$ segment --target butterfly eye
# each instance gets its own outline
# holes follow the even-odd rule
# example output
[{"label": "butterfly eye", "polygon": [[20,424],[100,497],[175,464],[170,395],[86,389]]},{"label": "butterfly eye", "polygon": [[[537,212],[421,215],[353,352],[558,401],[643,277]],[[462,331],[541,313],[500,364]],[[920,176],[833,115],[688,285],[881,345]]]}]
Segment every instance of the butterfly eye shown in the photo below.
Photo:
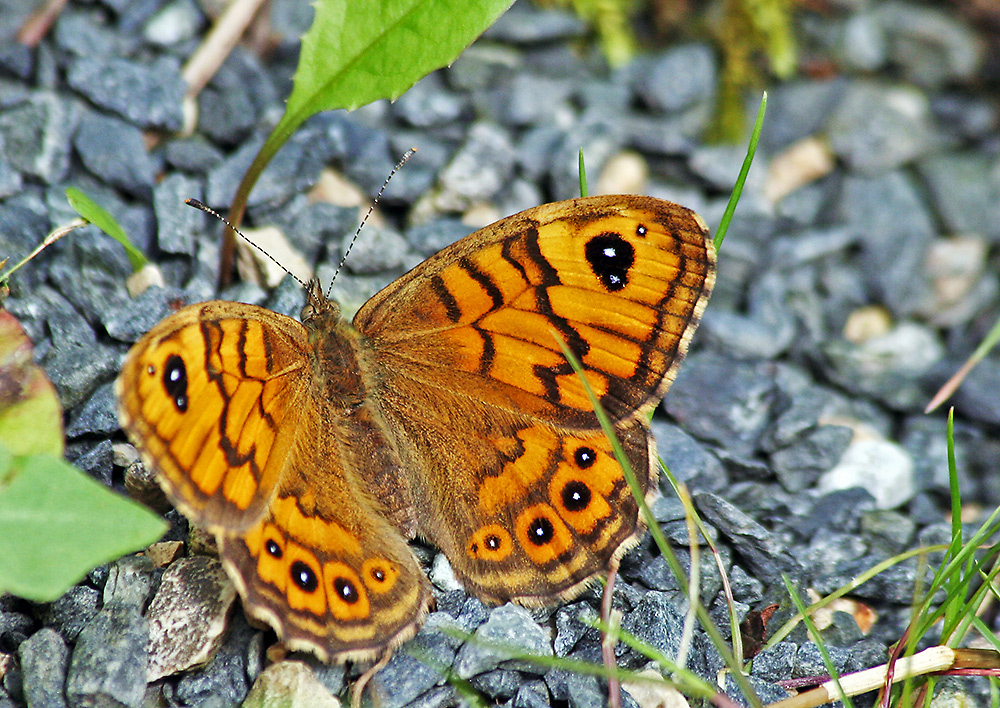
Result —
[{"label": "butterfly eye", "polygon": [[610,292],[618,292],[627,286],[629,273],[635,262],[635,252],[633,247],[618,234],[610,232],[605,232],[589,240],[585,247],[585,255],[589,265],[606,290]]},{"label": "butterfly eye", "polygon": [[586,447],[580,447],[575,450],[574,457],[576,464],[580,469],[589,469],[596,461],[596,453],[592,448]]},{"label": "butterfly eye", "polygon": [[301,561],[295,561],[292,565],[290,571],[293,582],[304,592],[311,593],[317,589],[318,585],[318,579],[316,573],[305,563]]},{"label": "butterfly eye", "polygon": [[563,507],[570,512],[578,512],[587,508],[591,502],[592,494],[590,488],[584,483],[578,480],[574,480],[567,483],[562,489],[561,496]]},{"label": "butterfly eye", "polygon": [[173,354],[166,359],[162,379],[165,390],[179,412],[186,412],[188,405],[188,398],[187,394],[188,382],[184,361],[180,356]]},{"label": "butterfly eye", "polygon": [[361,598],[357,588],[353,582],[343,577],[339,577],[334,580],[334,587],[338,597],[345,602],[349,604],[355,604]]}]

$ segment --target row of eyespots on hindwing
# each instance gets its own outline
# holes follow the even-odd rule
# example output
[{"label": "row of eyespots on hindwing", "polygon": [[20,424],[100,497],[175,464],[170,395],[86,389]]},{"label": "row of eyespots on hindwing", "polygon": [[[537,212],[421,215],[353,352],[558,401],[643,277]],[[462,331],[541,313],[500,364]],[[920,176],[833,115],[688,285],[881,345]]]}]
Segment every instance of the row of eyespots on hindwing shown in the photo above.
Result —
[{"label": "row of eyespots on hindwing", "polygon": [[[567,441],[566,453],[548,482],[548,501],[534,504],[518,513],[510,530],[497,523],[486,524],[471,535],[466,547],[467,555],[476,560],[502,562],[512,554],[517,543],[533,563],[540,566],[565,563],[578,553],[581,541],[591,552],[607,557],[618,546],[614,542],[627,520],[614,510],[612,502],[619,508],[626,486],[618,463],[608,454],[580,441]],[[571,574],[566,577],[569,582],[579,579]]]}]

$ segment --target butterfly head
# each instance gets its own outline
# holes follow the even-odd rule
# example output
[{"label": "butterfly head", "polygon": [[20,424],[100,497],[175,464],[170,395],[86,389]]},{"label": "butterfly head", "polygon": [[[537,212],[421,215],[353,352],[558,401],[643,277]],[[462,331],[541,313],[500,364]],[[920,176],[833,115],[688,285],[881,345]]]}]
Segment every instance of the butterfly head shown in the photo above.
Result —
[{"label": "butterfly head", "polygon": [[300,321],[311,329],[321,328],[324,323],[335,323],[340,319],[341,311],[338,303],[326,295],[317,279],[312,279],[307,285],[307,301],[300,313]]}]

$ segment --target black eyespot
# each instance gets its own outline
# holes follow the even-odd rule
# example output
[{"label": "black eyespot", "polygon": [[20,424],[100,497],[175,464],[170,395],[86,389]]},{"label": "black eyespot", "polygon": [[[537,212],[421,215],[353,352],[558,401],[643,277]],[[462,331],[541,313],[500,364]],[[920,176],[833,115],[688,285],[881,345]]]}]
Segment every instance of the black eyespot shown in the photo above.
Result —
[{"label": "black eyespot", "polygon": [[554,534],[554,528],[550,520],[545,517],[537,517],[531,523],[529,527],[529,539],[531,543],[537,546],[541,546],[547,544],[553,540]]},{"label": "black eyespot", "polygon": [[277,559],[283,558],[283,552],[278,544],[272,539],[268,539],[265,544],[265,549],[268,554]]},{"label": "black eyespot", "polygon": [[591,239],[586,243],[585,250],[586,258],[593,272],[608,292],[616,292],[622,290],[627,286],[629,273],[635,262],[635,252],[633,247],[617,233],[606,232]]},{"label": "black eyespot", "polygon": [[186,412],[188,405],[188,397],[187,393],[188,383],[184,361],[180,356],[173,354],[166,359],[162,379],[164,387],[179,412]]},{"label": "black eyespot", "polygon": [[355,604],[360,598],[359,592],[355,586],[351,581],[343,577],[337,577],[334,582],[334,587],[337,594],[343,601],[349,604]]},{"label": "black eyespot", "polygon": [[643,224],[639,224],[636,229],[636,235],[640,237],[645,237],[648,232],[647,227]]},{"label": "black eyespot", "polygon": [[581,511],[589,505],[592,497],[591,491],[587,485],[577,480],[572,480],[565,485],[562,490],[561,495],[564,508],[571,512],[576,512]]},{"label": "black eyespot", "polygon": [[384,582],[386,578],[386,574],[384,570],[380,568],[373,568],[370,573],[372,579],[379,583]]},{"label": "black eyespot", "polygon": [[488,549],[492,551],[496,551],[500,549],[502,545],[501,539],[497,535],[491,534],[484,539],[486,545]]},{"label": "black eyespot", "polygon": [[301,561],[296,561],[292,563],[290,571],[292,580],[299,588],[305,592],[310,593],[314,592],[318,586],[318,578],[312,569],[305,563]]},{"label": "black eyespot", "polygon": [[596,461],[596,452],[591,448],[585,446],[576,449],[574,453],[574,459],[577,466],[581,469],[589,469]]}]

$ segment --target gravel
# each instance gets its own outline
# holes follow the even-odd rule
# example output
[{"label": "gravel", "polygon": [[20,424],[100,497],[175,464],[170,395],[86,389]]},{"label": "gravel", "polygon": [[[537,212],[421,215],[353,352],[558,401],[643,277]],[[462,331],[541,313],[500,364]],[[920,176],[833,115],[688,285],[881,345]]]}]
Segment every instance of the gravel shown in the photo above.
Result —
[{"label": "gravel", "polygon": [[[782,573],[801,591],[832,592],[883,560],[923,543],[948,542],[945,414],[923,415],[923,406],[1000,317],[1000,108],[996,107],[997,43],[976,20],[927,3],[875,0],[795,13],[801,53],[796,77],[768,81],[769,109],[758,156],[721,253],[717,288],[689,357],[652,422],[659,452],[677,479],[689,486],[743,613],[778,602],[773,628],[791,614]],[[67,456],[90,475],[121,491],[124,475],[111,384],[129,345],[178,305],[214,297],[218,225],[181,202],[192,196],[224,211],[250,161],[281,113],[308,13],[294,0],[270,3],[273,42],[267,54],[238,46],[198,97],[195,131],[183,135],[181,68],[212,24],[194,0],[72,0],[36,49],[13,40],[36,2],[9,0],[0,19],[0,257],[22,258],[48,231],[72,219],[64,188],[80,187],[110,210],[162,271],[166,285],[131,298],[124,285],[132,270],[120,247],[93,229],[78,230],[17,273],[5,306],[21,320],[66,410]],[[314,116],[279,152],[250,196],[248,226],[274,225],[327,283],[367,204],[406,147],[419,150],[391,182],[380,205],[381,223],[367,226],[332,291],[347,315],[404,270],[495,217],[578,193],[577,152],[585,153],[590,183],[682,201],[717,226],[745,148],[704,142],[718,104],[722,67],[716,47],[694,39],[648,49],[624,68],[609,70],[576,15],[520,2],[449,68],[426,77],[396,102]],[[219,637],[228,589],[210,588],[213,630],[160,664],[189,668],[146,684],[151,615],[160,647],[166,619],[148,609],[165,571],[136,555],[100,567],[56,602],[37,604],[0,596],[0,706],[227,706],[242,703],[265,668],[274,634],[251,627],[237,610]],[[490,642],[538,655],[600,662],[597,589],[549,611],[485,606],[458,588],[442,555],[416,547],[435,584],[436,607],[418,634],[373,679],[370,690],[381,706],[454,706],[461,692],[445,678],[449,669],[489,703],[528,708],[604,706],[607,688],[595,676],[516,659]],[[976,368],[954,398],[959,477],[969,510],[1000,504],[1000,360],[991,355]],[[836,667],[846,672],[879,664],[906,625],[915,582],[927,582],[929,568],[914,559],[886,571],[851,592],[876,618],[870,632],[840,611],[824,634]],[[613,600],[624,628],[670,656],[677,652],[688,603],[648,536],[623,558]],[[755,658],[751,679],[766,701],[786,696],[780,680],[826,672],[817,648],[800,628]],[[263,675],[257,690],[262,696],[286,683],[345,697],[365,666],[328,667],[298,654],[301,664]],[[682,508],[665,480],[653,513],[685,569],[692,558]],[[296,314],[303,290],[287,277],[271,294],[254,285],[236,284],[221,295]],[[780,197],[771,190],[804,140],[826,160]],[[699,594],[716,619],[725,619],[719,571],[703,546]],[[713,683],[722,661],[699,629],[688,653],[687,668]],[[985,701],[983,683],[966,679],[942,683],[954,700]],[[619,644],[619,665],[642,670],[648,659]],[[176,522],[170,538],[185,539],[187,526]],[[328,186],[331,169],[351,187]],[[190,664],[217,646],[207,664]]]}]

